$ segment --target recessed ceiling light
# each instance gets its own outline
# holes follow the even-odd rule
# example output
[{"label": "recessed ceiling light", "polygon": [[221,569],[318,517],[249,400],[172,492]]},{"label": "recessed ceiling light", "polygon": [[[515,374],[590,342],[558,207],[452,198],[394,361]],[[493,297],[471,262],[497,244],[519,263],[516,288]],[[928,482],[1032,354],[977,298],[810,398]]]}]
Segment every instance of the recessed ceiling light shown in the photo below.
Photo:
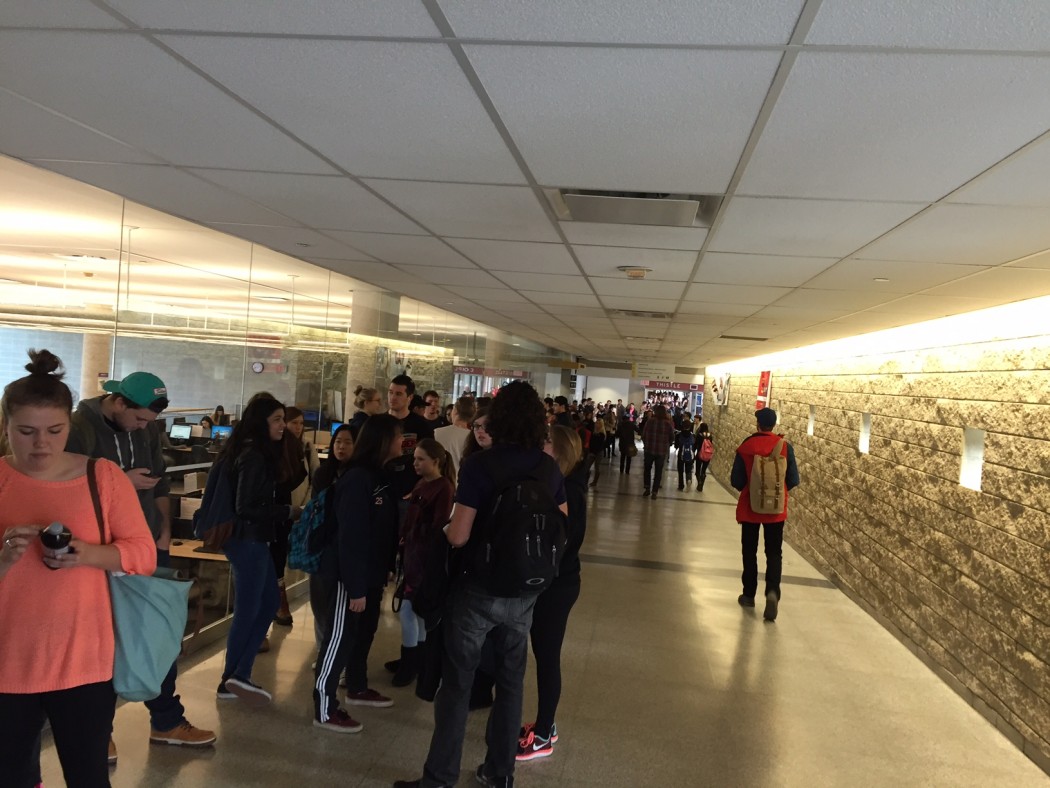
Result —
[{"label": "recessed ceiling light", "polygon": [[310,247],[311,245],[310,243],[302,242],[296,242],[295,246],[306,248]]},{"label": "recessed ceiling light", "polygon": [[421,336],[421,333],[417,332],[412,332],[412,336]]},{"label": "recessed ceiling light", "polygon": [[520,347],[520,343],[513,343],[513,346],[516,347]]},{"label": "recessed ceiling light", "polygon": [[109,262],[108,258],[97,256],[76,254],[72,255],[62,255],[56,254],[54,256],[60,259],[76,262]]},{"label": "recessed ceiling light", "polygon": [[616,269],[625,273],[629,279],[637,280],[640,279],[644,279],[647,273],[651,272],[654,269],[642,266],[620,266]]},{"label": "recessed ceiling light", "polygon": [[874,283],[875,282],[884,283],[890,281],[888,278],[882,277],[877,277],[873,278]]}]

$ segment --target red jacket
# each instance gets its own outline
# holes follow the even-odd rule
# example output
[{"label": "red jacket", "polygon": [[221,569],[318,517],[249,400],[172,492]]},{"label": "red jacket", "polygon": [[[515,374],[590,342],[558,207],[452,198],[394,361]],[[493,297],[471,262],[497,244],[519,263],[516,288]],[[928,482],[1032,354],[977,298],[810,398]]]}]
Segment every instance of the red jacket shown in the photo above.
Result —
[{"label": "red jacket", "polygon": [[[788,508],[788,495],[785,491],[785,504],[782,514],[760,514],[753,511],[750,504],[750,478],[755,455],[760,454],[769,455],[782,436],[775,434],[770,431],[761,431],[750,436],[738,447],[731,476],[731,485],[740,492],[736,512],[737,522],[762,523],[780,522],[786,520]],[[799,484],[799,474],[791,444],[786,441],[780,456],[786,456],[788,461],[785,489],[790,490]]]}]

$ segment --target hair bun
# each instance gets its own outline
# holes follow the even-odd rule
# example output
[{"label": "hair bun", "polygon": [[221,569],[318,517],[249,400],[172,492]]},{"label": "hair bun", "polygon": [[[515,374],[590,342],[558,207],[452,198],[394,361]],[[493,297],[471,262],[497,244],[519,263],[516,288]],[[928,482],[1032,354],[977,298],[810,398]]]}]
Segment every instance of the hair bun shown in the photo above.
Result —
[{"label": "hair bun", "polygon": [[60,381],[64,376],[63,365],[61,360],[47,349],[38,350],[32,349],[28,351],[30,362],[23,367],[33,376],[52,376]]},{"label": "hair bun", "polygon": [[355,397],[359,395],[360,395],[364,388],[364,386],[363,385],[359,385],[355,388],[354,393]]}]

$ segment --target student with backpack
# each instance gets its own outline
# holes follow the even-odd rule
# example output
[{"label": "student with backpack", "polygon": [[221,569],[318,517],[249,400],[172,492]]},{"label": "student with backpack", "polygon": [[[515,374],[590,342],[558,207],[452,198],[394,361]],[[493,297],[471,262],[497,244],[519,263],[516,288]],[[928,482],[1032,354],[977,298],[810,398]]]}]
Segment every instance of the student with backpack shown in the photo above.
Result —
[{"label": "student with backpack", "polygon": [[677,453],[678,491],[685,490],[687,485],[691,487],[694,462],[694,451],[695,447],[694,436],[690,429],[691,425],[686,421],[680,427],[675,437],[675,445]]},{"label": "student with backpack", "polygon": [[777,413],[768,407],[755,412],[758,430],[738,447],[731,475],[731,485],[740,492],[736,515],[741,527],[743,570],[742,576],[743,592],[737,599],[742,607],[754,607],[758,581],[757,556],[759,529],[763,530],[766,559],[764,620],[776,621],[781,591],[783,531],[788,509],[788,492],[799,484],[800,480],[793,449],[783,436],[772,433],[777,421]]},{"label": "student with backpack", "polygon": [[498,692],[488,719],[486,757],[474,775],[483,786],[511,787],[518,746],[529,633],[537,594],[551,584],[564,549],[566,498],[564,479],[554,460],[543,452],[546,430],[543,404],[532,385],[517,380],[500,388],[488,412],[488,428],[493,447],[467,457],[461,465],[455,505],[446,533],[451,545],[463,548],[465,570],[453,588],[445,621],[445,657],[442,683],[435,700],[435,725],[422,779],[395,781],[395,788],[456,785],[459,777],[470,692],[484,641],[491,635],[496,654]]},{"label": "student with backpack", "polygon": [[446,541],[442,530],[447,523],[452,509],[455,486],[455,472],[450,454],[434,438],[423,438],[414,449],[414,468],[420,478],[410,494],[408,511],[401,528],[402,562],[404,574],[404,587],[401,607],[398,611],[402,634],[401,658],[385,666],[394,673],[391,684],[398,687],[406,686],[416,679],[420,663],[420,653],[427,634],[424,620],[413,608],[414,593],[424,584],[428,553],[436,538]]},{"label": "student with backpack", "polygon": [[314,725],[334,733],[357,733],[364,727],[340,707],[337,695],[339,677],[346,669],[347,679],[346,702],[350,705],[389,707],[394,702],[367,686],[367,658],[378,624],[384,587],[396,553],[398,519],[397,502],[391,493],[384,465],[402,454],[402,435],[399,420],[390,414],[378,414],[367,420],[359,433],[351,456],[349,469],[342,474],[335,487],[336,531],[322,553],[319,575],[334,589],[333,600],[325,623],[322,644],[315,667],[314,702]]},{"label": "student with backpack", "polygon": [[713,437],[706,422],[701,421],[696,430],[694,441],[696,452],[696,468],[697,488],[698,492],[703,492],[709,465],[714,453]]}]

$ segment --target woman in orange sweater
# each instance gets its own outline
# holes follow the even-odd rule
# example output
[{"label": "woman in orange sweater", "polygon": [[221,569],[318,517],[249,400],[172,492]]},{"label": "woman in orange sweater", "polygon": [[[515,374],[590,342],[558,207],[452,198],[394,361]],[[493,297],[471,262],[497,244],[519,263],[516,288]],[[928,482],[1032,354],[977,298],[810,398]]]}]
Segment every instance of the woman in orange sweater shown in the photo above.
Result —
[{"label": "woman in orange sweater", "polygon": [[[86,457],[65,452],[73,399],[62,379],[60,360],[46,350],[30,351],[29,375],[7,385],[0,403],[5,437],[12,453],[0,459],[0,744],[5,784],[19,788],[36,785],[38,773],[37,741],[44,721],[49,719],[67,786],[109,786],[107,755],[116,697],[113,689],[114,637],[106,570],[150,575],[156,568],[156,549],[132,484],[114,464],[100,459],[96,469],[107,540],[102,545],[86,476]],[[57,522],[71,533],[68,553],[45,552],[40,531]]]}]

